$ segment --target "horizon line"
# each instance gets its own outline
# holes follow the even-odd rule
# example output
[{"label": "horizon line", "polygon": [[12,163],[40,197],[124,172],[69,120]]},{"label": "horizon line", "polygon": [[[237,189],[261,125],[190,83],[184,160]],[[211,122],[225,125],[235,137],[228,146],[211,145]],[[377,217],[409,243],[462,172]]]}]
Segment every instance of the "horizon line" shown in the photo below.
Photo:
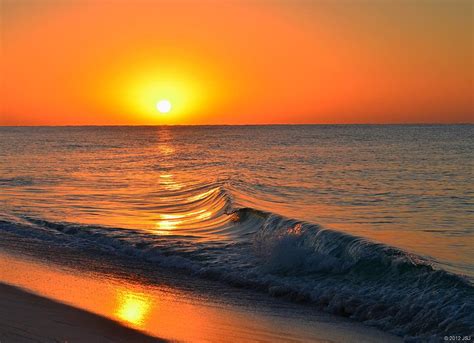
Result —
[{"label": "horizon line", "polygon": [[87,124],[45,125],[0,125],[0,127],[54,127],[158,127],[167,126],[172,127],[176,126],[180,127],[197,126],[195,127],[214,126],[291,126],[382,126],[380,125],[389,126],[431,126],[435,125],[439,126],[446,125],[444,126],[455,125],[474,125],[474,122],[455,122],[451,123],[429,122],[408,122],[404,123],[303,123],[279,123],[247,124]]}]

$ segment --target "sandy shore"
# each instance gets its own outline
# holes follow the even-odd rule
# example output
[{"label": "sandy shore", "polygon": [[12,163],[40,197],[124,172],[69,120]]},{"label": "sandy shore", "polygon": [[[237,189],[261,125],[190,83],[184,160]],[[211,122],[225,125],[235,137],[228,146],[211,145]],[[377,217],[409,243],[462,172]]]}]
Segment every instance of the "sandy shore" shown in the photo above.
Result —
[{"label": "sandy shore", "polygon": [[164,341],[146,335],[138,331],[123,326],[118,323],[100,316],[35,295],[6,284],[0,284],[0,342],[4,343],[15,342],[115,342],[157,342]]},{"label": "sandy shore", "polygon": [[[182,274],[154,269],[155,275],[153,279],[144,279],[129,269],[120,270],[120,263],[102,260],[100,266],[93,266],[92,261],[83,260],[81,256],[61,253],[61,260],[69,262],[67,266],[47,260],[0,250],[0,343],[37,341],[44,342],[146,342],[165,340],[184,342],[206,341],[211,342],[352,342],[376,343],[383,342],[401,342],[400,338],[341,317],[321,313],[310,306],[304,306],[247,290],[234,288],[209,280],[204,280]],[[39,295],[34,295],[4,284],[9,284]],[[74,267],[88,265],[87,269]]]}]

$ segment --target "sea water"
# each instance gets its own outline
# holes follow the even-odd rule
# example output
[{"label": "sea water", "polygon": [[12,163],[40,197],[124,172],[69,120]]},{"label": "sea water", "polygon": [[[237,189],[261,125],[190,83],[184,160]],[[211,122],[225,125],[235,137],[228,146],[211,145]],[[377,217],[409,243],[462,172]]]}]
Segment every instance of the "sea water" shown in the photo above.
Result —
[{"label": "sea water", "polygon": [[83,251],[103,251],[167,268],[184,270],[197,276],[309,303],[332,313],[350,317],[403,336],[421,338],[474,333],[473,173],[474,125],[282,125],[275,126],[55,127],[0,127],[0,231],[15,244],[41,241]]}]

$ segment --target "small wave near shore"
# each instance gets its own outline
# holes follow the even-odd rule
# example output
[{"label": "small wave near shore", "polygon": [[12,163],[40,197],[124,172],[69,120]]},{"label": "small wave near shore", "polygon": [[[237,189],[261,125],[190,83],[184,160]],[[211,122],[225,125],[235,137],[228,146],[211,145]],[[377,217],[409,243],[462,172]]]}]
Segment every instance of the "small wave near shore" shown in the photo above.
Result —
[{"label": "small wave near shore", "polygon": [[235,286],[263,291],[277,297],[285,297],[295,301],[309,303],[331,313],[346,316],[404,337],[408,340],[439,340],[446,335],[470,335],[474,330],[474,287],[468,279],[437,268],[435,262],[393,247],[309,223],[250,208],[238,208],[230,191],[220,184],[211,184],[173,193],[156,211],[161,214],[155,230],[138,230],[50,221],[40,218],[24,216],[4,216],[0,223],[0,229],[3,233],[16,236],[23,241],[36,240],[92,252],[96,250],[140,260],[168,268],[184,270],[200,277],[213,279]]}]

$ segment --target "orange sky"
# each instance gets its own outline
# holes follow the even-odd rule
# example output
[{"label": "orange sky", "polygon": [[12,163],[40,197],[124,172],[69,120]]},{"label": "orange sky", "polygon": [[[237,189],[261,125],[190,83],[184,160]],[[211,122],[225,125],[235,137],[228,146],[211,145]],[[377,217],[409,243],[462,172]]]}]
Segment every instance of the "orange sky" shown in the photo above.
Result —
[{"label": "orange sky", "polygon": [[[1,0],[0,98],[1,102],[0,125],[205,124],[314,123],[473,122],[474,32],[473,3],[469,0],[413,0],[231,1],[73,0]],[[169,114],[159,114],[154,105],[161,99],[169,99],[174,107]]]}]

